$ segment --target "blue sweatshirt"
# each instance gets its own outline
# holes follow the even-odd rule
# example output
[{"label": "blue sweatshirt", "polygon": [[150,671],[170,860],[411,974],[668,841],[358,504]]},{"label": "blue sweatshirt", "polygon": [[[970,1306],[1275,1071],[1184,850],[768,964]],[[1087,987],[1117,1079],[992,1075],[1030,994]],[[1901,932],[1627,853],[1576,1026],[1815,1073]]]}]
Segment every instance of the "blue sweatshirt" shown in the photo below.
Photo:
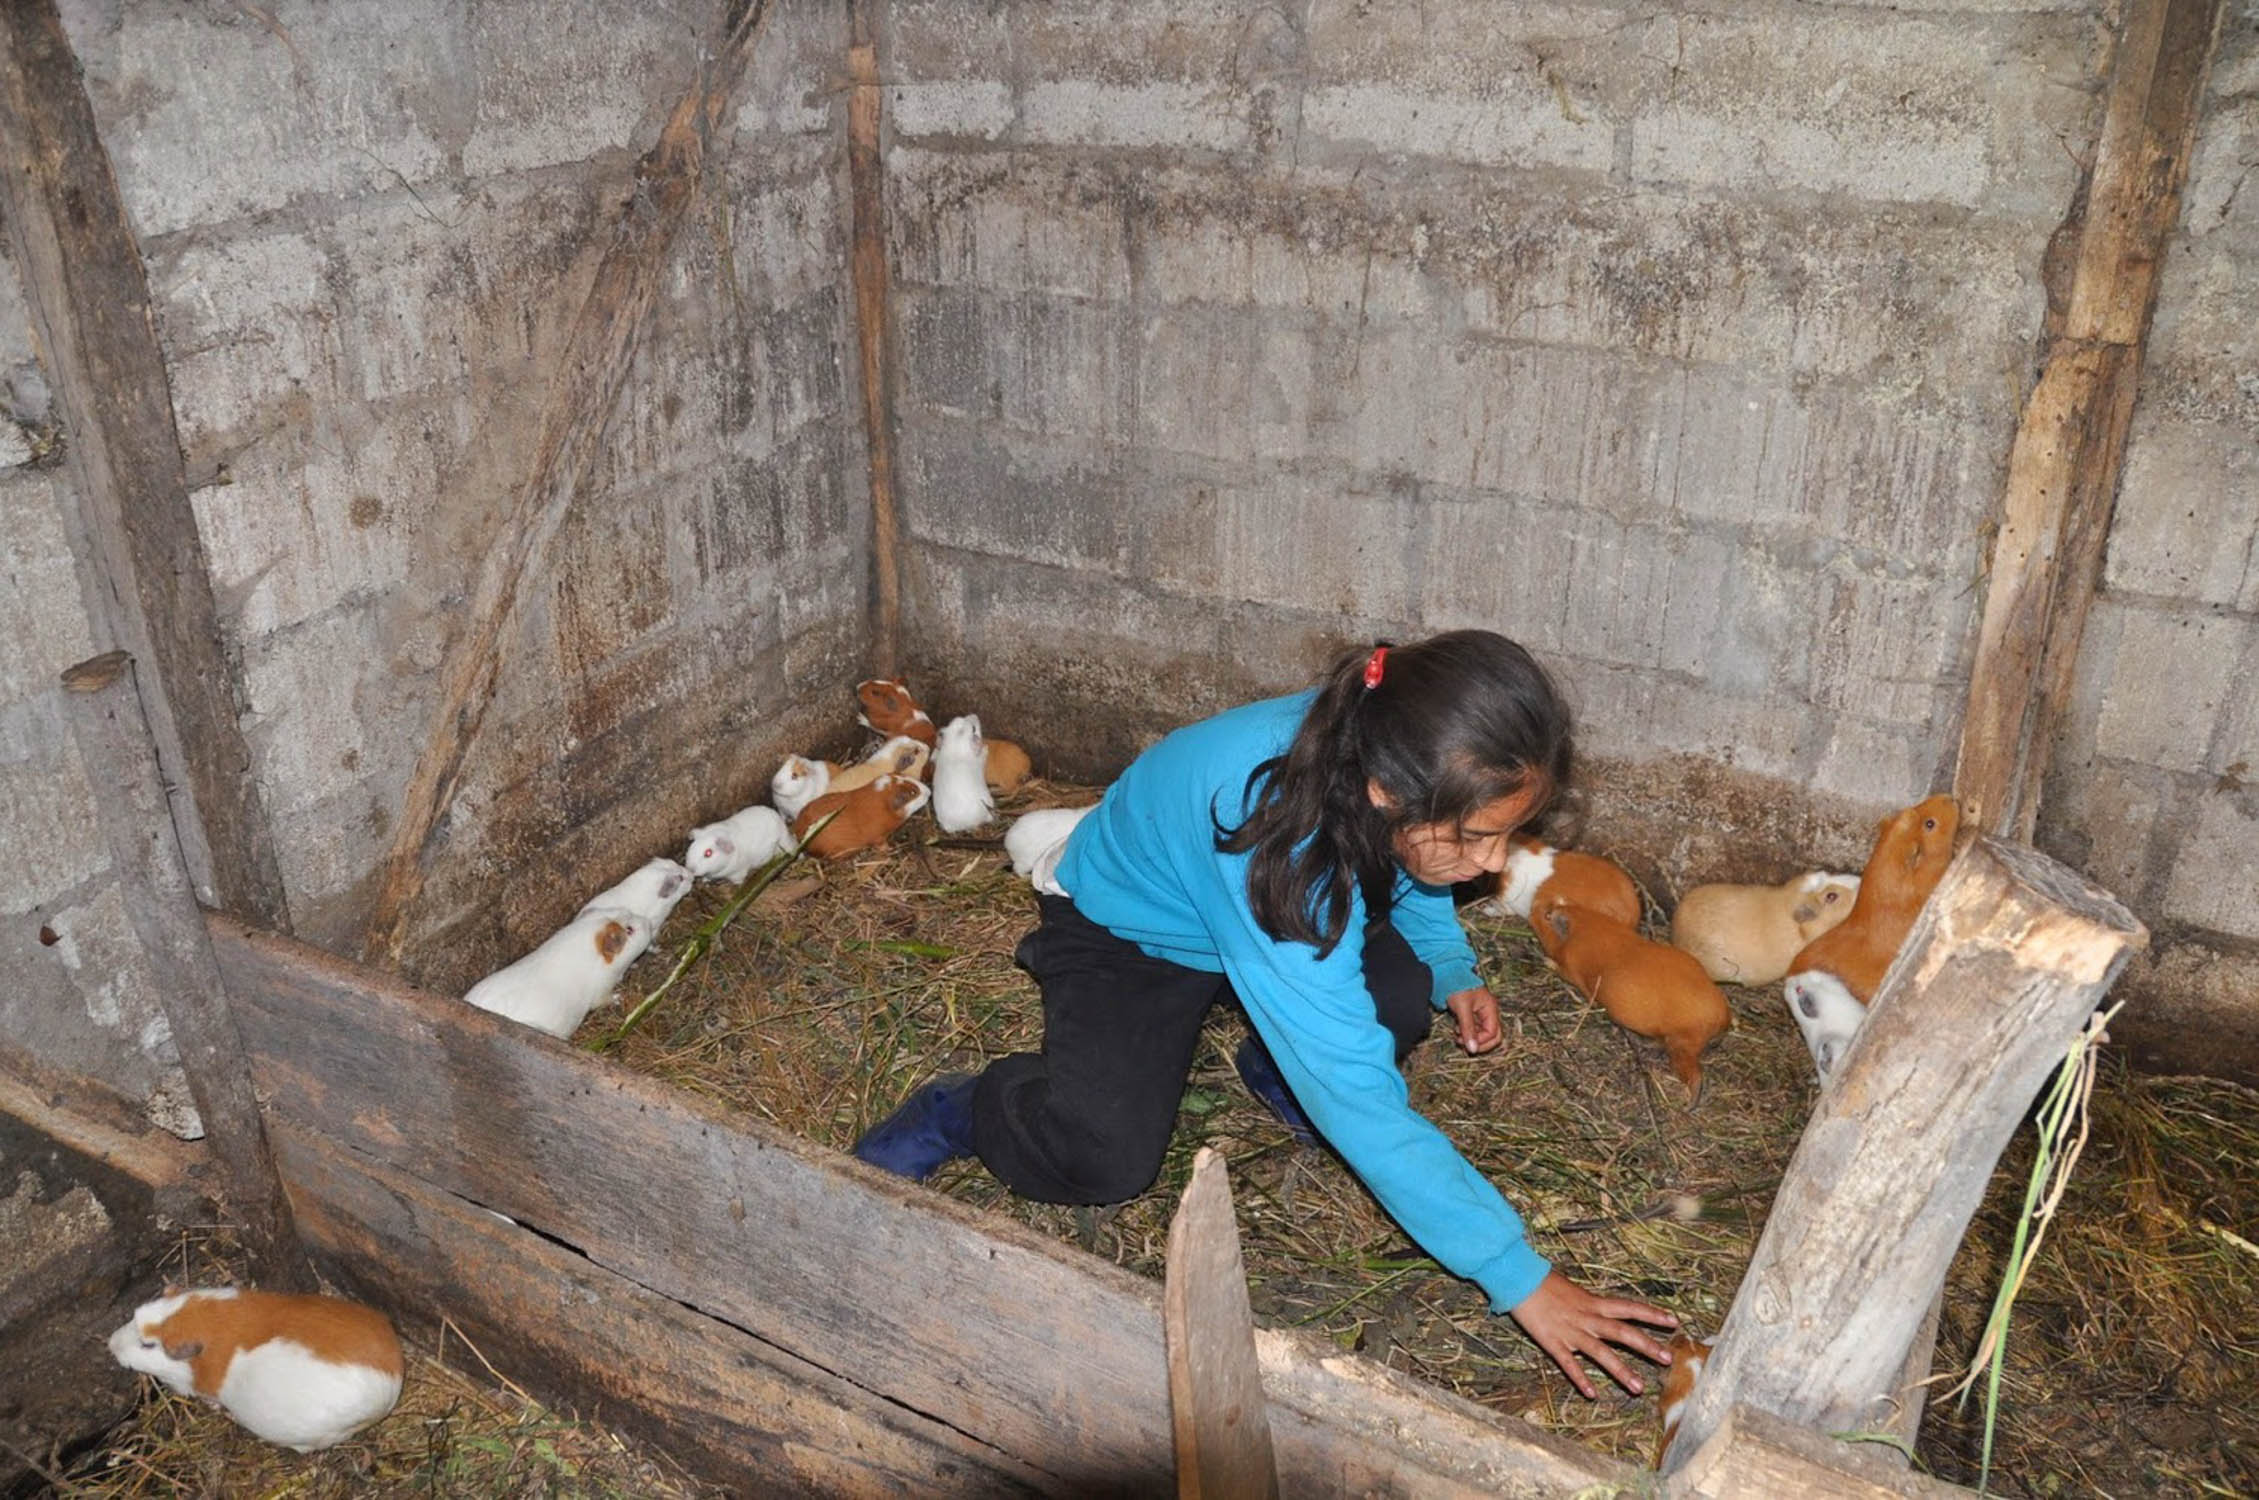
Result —
[{"label": "blue sweatshirt", "polygon": [[[1315,690],[1243,706],[1173,732],[1134,761],[1074,830],[1056,875],[1084,916],[1157,958],[1227,977],[1306,1115],[1412,1238],[1447,1269],[1482,1286],[1496,1312],[1508,1311],[1536,1289],[1549,1265],[1528,1246],[1520,1217],[1435,1126],[1411,1108],[1390,1032],[1379,1020],[1362,972],[1363,901],[1355,893],[1343,937],[1322,960],[1310,944],[1272,939],[1257,923],[1248,894],[1249,855],[1218,852],[1216,826],[1236,827],[1247,815],[1247,781],[1255,766],[1284,752],[1316,696]],[[1419,885],[1406,876],[1398,884],[1390,919],[1436,977],[1432,1003],[1442,1009],[1449,995],[1481,984],[1447,889]]]}]

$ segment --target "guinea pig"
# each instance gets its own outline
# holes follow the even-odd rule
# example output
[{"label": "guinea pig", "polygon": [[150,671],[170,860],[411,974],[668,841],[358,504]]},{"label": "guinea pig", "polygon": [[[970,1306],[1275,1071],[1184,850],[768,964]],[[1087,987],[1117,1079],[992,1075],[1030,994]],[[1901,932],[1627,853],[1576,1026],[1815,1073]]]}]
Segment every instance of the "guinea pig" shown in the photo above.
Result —
[{"label": "guinea pig", "polygon": [[[932,792],[921,781],[886,773],[870,784],[842,793],[827,793],[804,809],[791,828],[808,853],[829,859],[883,843],[906,819],[924,806]],[[811,838],[808,831],[837,807],[838,816]]]},{"label": "guinea pig", "polygon": [[1644,913],[1638,889],[1629,874],[1609,859],[1554,847],[1528,834],[1510,835],[1507,862],[1498,879],[1498,890],[1487,904],[1529,921],[1541,902],[1563,900],[1637,928]]},{"label": "guinea pig", "polygon": [[657,855],[620,882],[591,898],[581,909],[582,914],[600,910],[632,912],[644,918],[654,936],[677,905],[691,889],[692,875],[682,864],[663,856]]},{"label": "guinea pig", "polygon": [[933,804],[936,822],[947,833],[966,832],[994,820],[994,799],[985,779],[985,744],[977,715],[964,715],[952,719],[941,731],[934,753]]},{"label": "guinea pig", "polygon": [[896,679],[870,679],[857,683],[855,690],[859,705],[858,721],[882,735],[908,735],[930,746],[935,745],[937,734],[933,720],[918,704],[903,681]]},{"label": "guinea pig", "polygon": [[884,774],[894,774],[924,780],[932,747],[912,736],[897,735],[888,739],[861,762],[835,770],[825,791],[830,792],[848,791],[869,783]]},{"label": "guinea pig", "polygon": [[1814,938],[1838,925],[1850,914],[1859,886],[1859,877],[1813,870],[1776,885],[1701,884],[1685,892],[1671,918],[1671,943],[1695,956],[1714,980],[1749,985],[1768,984],[1784,977],[1794,956]]},{"label": "guinea pig", "polygon": [[628,966],[650,946],[655,926],[642,914],[621,908],[584,910],[528,954],[477,982],[463,997],[467,1003],[520,1022],[562,1039],[570,1037],[590,1011],[610,997]]},{"label": "guinea pig", "polygon": [[1673,1071],[1690,1090],[1690,1102],[1699,1100],[1702,1076],[1701,1053],[1731,1025],[1731,1012],[1723,994],[1691,954],[1642,937],[1630,924],[1551,894],[1541,899],[1531,922],[1550,963],[1574,986],[1628,1031],[1662,1041]]},{"label": "guinea pig", "polygon": [[794,818],[810,803],[830,789],[829,782],[839,769],[833,762],[788,754],[771,779],[772,800],[779,813],[789,821]]},{"label": "guinea pig", "polygon": [[1833,974],[1861,1005],[1870,1002],[1921,909],[1947,868],[1958,829],[1958,806],[1952,797],[1940,794],[1882,819],[1851,911],[1837,926],[1810,941],[1790,960],[1788,975],[1815,971]]},{"label": "guinea pig", "polygon": [[682,864],[694,877],[738,884],[751,872],[792,847],[792,838],[783,815],[768,805],[751,804],[719,822],[694,829]]},{"label": "guinea pig", "polygon": [[1032,760],[1019,745],[1006,740],[986,739],[984,770],[985,781],[991,791],[998,795],[1009,795],[1019,790],[1032,776]]},{"label": "guinea pig", "polygon": [[1092,806],[1072,809],[1040,809],[1020,815],[1007,830],[1003,839],[1014,873],[1028,879],[1035,890],[1042,894],[1067,895],[1053,875],[1074,828],[1096,808]]},{"label": "guinea pig", "polygon": [[1867,1008],[1836,975],[1816,968],[1789,975],[1784,987],[1784,998],[1812,1054],[1820,1081],[1824,1084],[1867,1016]]},{"label": "guinea pig", "polygon": [[145,1303],[108,1340],[109,1351],[124,1368],[154,1376],[176,1392],[214,1402],[255,1436],[302,1453],[334,1446],[392,1411],[402,1388],[405,1360],[394,1329],[381,1312],[361,1304],[321,1295],[290,1295],[228,1288],[175,1291]]},{"label": "guinea pig", "polygon": [[1665,1373],[1659,1398],[1659,1411],[1662,1423],[1660,1440],[1655,1454],[1654,1467],[1660,1469],[1665,1455],[1675,1437],[1689,1398],[1713,1347],[1710,1342],[1698,1339],[1683,1331],[1678,1331],[1666,1342],[1671,1361]]}]

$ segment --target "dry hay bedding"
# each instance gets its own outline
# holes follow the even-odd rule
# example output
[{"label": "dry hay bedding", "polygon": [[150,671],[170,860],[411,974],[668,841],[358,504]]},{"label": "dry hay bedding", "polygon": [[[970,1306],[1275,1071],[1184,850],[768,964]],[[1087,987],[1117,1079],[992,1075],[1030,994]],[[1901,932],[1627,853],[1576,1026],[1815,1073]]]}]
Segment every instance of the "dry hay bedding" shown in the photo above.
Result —
[{"label": "dry hay bedding", "polygon": [[[2259,1290],[2259,1255],[2210,1229],[2259,1224],[2259,1126],[2233,1085],[2136,1077],[2112,1067],[2096,1092],[2094,1140],[2018,1306],[1991,1483],[2002,1493],[2259,1493],[2259,1415],[2245,1409],[2259,1371],[2259,1343],[2238,1316]],[[1773,989],[1728,989],[1736,1024],[1708,1056],[1703,1103],[1691,1112],[1659,1059],[1549,973],[1522,922],[1467,913],[1468,931],[1506,1020],[1503,1047],[1476,1058],[1447,1043],[1448,1017],[1407,1066],[1412,1101],[1523,1211],[1539,1249],[1579,1282],[1660,1302],[1706,1336],[1721,1322],[1816,1094],[1808,1053]],[[613,1050],[621,1062],[841,1150],[927,1078],[1041,1045],[1038,994],[1010,956],[1036,915],[1026,883],[1011,873],[994,830],[952,839],[920,817],[884,848],[828,865],[799,864],[751,906]],[[1655,1395],[1584,1402],[1515,1326],[1410,1244],[1331,1151],[1301,1148],[1237,1082],[1230,1060],[1245,1023],[1221,1007],[1205,1028],[1160,1180],[1136,1201],[1099,1211],[1018,1199],[971,1160],[942,1168],[931,1185],[1152,1277],[1162,1276],[1169,1218],[1202,1143],[1229,1159],[1252,1300],[1265,1323],[1306,1327],[1499,1411],[1520,1415],[1635,1463],[1652,1455]],[[2009,1150],[1952,1272],[1938,1368],[1967,1359],[1981,1333],[2022,1198],[2033,1143],[2027,1127]],[[1980,1421],[1976,1405],[1930,1409],[1917,1456],[1934,1473],[1973,1484]],[[731,887],[700,887],[622,987],[628,1007],[661,981],[685,939],[727,905]],[[1001,811],[1090,802],[1097,789],[1036,782]],[[580,1033],[583,1045],[602,1044],[623,1012],[601,1010]]]}]

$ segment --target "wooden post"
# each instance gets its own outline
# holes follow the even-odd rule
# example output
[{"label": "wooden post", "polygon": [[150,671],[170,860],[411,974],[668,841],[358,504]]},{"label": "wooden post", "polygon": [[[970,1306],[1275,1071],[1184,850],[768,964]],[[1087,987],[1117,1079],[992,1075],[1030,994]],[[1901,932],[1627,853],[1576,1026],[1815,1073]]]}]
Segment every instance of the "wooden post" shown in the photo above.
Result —
[{"label": "wooden post", "polygon": [[1170,1227],[1164,1294],[1164,1325],[1179,1496],[1184,1500],[1276,1500],[1279,1489],[1244,1272],[1225,1165],[1219,1152],[1202,1146]]},{"label": "wooden post", "polygon": [[2077,236],[2070,286],[2050,289],[2052,336],[2042,372],[2022,412],[2013,442],[1963,728],[1955,788],[1966,826],[2027,842],[2036,823],[2040,784],[2070,687],[2088,609],[2096,592],[2159,278],[2175,224],[2209,64],[2224,8],[2220,0],[2129,0],[2084,210],[2057,233]]},{"label": "wooden post", "polygon": [[64,506],[96,643],[129,649],[145,667],[144,709],[173,787],[173,818],[192,877],[213,904],[279,930],[289,926],[283,882],[241,727],[235,675],[225,658],[206,558],[190,500],[164,359],[154,322],[140,251],[54,0],[15,0],[0,7],[0,210],[62,426],[61,459],[77,503]]},{"label": "wooden post", "polygon": [[314,1283],[266,1137],[243,1048],[178,840],[128,654],[116,650],[71,667],[62,676],[73,734],[92,783],[104,791],[95,801],[128,918],[152,965],[157,990],[214,1160],[220,1167],[222,1194],[241,1222],[250,1269],[259,1284],[277,1289],[310,1290]]},{"label": "wooden post", "polygon": [[875,611],[872,657],[875,675],[891,677],[899,671],[900,623],[899,527],[894,489],[889,364],[889,288],[883,206],[884,176],[880,149],[881,101],[871,0],[856,0],[852,14],[853,37],[850,49],[849,160],[852,207],[852,267],[868,453],[869,488],[872,508]]},{"label": "wooden post", "polygon": [[1884,1430],[1901,1403],[1922,1398],[1900,1384],[1908,1353],[2006,1143],[2126,960],[2148,940],[2146,930],[2114,898],[2029,848],[1978,837],[1950,866],[1889,970],[1866,1021],[1818,1101],[1664,1466],[1668,1472],[1702,1447],[1737,1401],[1826,1433]]}]

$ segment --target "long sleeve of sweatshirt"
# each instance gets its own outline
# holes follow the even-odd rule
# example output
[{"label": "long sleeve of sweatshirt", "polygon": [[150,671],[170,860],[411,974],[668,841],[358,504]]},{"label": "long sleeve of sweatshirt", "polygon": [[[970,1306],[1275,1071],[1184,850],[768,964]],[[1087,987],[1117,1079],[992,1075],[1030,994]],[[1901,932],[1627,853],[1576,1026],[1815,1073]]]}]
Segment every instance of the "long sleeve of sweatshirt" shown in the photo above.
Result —
[{"label": "long sleeve of sweatshirt", "polygon": [[[1312,945],[1274,940],[1257,924],[1247,896],[1248,856],[1222,854],[1215,847],[1218,824],[1235,826],[1244,816],[1251,772],[1286,748],[1315,694],[1305,693],[1244,706],[1177,731],[1138,758],[1108,790],[1098,809],[1076,827],[1057,873],[1083,915],[1157,957],[1227,977],[1306,1114],[1406,1232],[1445,1268],[1482,1286],[1496,1311],[1507,1311],[1534,1291],[1549,1266],[1528,1244],[1520,1217],[1435,1126],[1411,1108],[1389,1033],[1378,1019],[1362,973],[1363,903],[1356,903],[1341,941],[1322,959]],[[1406,884],[1391,918],[1436,975],[1435,1001],[1480,982],[1447,892]]]}]

